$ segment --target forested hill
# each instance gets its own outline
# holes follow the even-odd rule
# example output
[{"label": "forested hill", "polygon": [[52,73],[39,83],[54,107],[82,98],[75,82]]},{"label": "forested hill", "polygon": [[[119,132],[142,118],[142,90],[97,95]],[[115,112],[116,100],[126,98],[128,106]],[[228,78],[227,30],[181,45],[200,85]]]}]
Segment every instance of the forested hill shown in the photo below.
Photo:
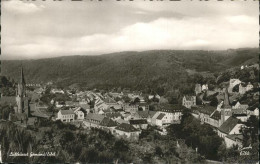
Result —
[{"label": "forested hill", "polygon": [[129,87],[135,89],[142,89],[155,86],[164,88],[170,85],[176,84],[186,80],[190,72],[195,73],[209,71],[210,73],[219,72],[229,68],[235,67],[244,64],[251,64],[258,63],[259,53],[257,48],[250,48],[246,49],[240,49],[221,51],[177,50],[157,50],[138,52],[123,52],[94,56],[74,56],[51,58],[35,60],[19,60],[2,61],[2,75],[18,80],[21,63],[24,68],[25,78],[27,82],[44,82],[53,81],[66,86],[77,83],[82,86],[93,87]]}]

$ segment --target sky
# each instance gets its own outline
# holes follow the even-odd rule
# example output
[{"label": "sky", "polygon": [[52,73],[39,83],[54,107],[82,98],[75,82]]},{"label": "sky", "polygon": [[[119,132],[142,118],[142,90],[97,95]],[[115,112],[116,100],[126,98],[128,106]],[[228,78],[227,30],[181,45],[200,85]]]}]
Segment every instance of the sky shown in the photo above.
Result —
[{"label": "sky", "polygon": [[101,1],[93,0],[84,0],[80,2],[72,2],[71,0],[55,1],[51,0],[41,1],[22,1],[15,0],[11,1],[2,1],[2,13],[1,20],[2,30],[1,35],[2,59],[33,59],[72,55],[96,55],[115,52],[126,51],[140,51],[160,49],[203,50],[223,50],[232,48],[259,47],[259,1],[213,1],[195,1],[183,0],[180,2],[173,2],[168,0],[151,2],[143,0],[127,1],[105,0]]}]

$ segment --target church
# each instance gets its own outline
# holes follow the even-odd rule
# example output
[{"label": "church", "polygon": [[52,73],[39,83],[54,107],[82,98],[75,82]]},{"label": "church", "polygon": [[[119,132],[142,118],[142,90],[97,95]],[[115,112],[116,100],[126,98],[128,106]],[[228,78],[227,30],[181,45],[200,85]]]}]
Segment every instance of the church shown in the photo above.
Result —
[{"label": "church", "polygon": [[13,106],[14,112],[9,114],[9,120],[14,122],[19,121],[22,123],[27,123],[28,119],[28,118],[30,115],[30,110],[29,103],[30,99],[29,98],[26,94],[26,85],[24,77],[23,68],[21,67],[20,77],[17,88],[16,92],[16,96],[2,96],[1,99],[1,104],[7,104],[11,106]]}]

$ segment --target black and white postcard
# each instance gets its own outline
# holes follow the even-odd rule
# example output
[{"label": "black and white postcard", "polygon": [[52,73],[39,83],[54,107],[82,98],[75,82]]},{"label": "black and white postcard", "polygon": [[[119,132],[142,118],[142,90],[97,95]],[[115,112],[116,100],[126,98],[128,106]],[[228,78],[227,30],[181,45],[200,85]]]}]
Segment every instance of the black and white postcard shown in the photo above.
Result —
[{"label": "black and white postcard", "polygon": [[259,1],[249,0],[142,0],[2,0],[1,4],[0,107],[0,163],[113,163],[117,164],[126,163],[144,164],[205,163],[219,164],[224,163],[259,163],[259,5]]}]

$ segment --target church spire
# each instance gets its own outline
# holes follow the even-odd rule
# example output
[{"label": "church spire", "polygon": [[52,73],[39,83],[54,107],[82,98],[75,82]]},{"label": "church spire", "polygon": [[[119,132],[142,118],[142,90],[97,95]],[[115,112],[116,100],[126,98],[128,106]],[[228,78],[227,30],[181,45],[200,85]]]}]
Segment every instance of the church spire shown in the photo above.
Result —
[{"label": "church spire", "polygon": [[228,91],[226,87],[224,97],[223,108],[231,108],[229,98]]},{"label": "church spire", "polygon": [[21,65],[21,77],[20,81],[21,79],[20,84],[25,85],[24,73],[23,72],[23,67]]},{"label": "church spire", "polygon": [[18,95],[22,97],[26,96],[25,95],[25,84],[26,86],[25,82],[23,70],[23,68],[21,65],[21,70],[20,81],[18,83]]}]

